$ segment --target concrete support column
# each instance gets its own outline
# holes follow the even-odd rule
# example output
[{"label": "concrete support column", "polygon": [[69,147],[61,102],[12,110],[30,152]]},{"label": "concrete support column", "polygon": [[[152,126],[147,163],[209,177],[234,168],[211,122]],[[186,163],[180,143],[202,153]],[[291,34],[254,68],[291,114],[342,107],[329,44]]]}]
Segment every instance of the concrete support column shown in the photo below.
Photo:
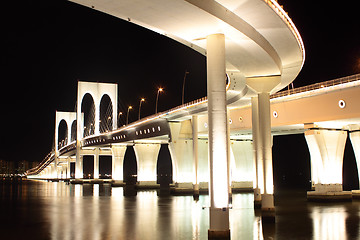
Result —
[{"label": "concrete support column", "polygon": [[259,121],[259,133],[261,148],[261,152],[263,163],[264,190],[264,194],[262,194],[262,204],[261,208],[262,212],[262,218],[268,220],[273,221],[275,216],[275,211],[273,193],[274,193],[273,180],[272,155],[272,144],[271,127],[270,104],[270,93],[258,93]]},{"label": "concrete support column", "polygon": [[127,146],[125,145],[112,145],[112,179],[115,185],[116,184],[123,184],[124,179],[123,178],[123,163],[126,150]]},{"label": "concrete support column", "polygon": [[347,132],[340,130],[317,129],[305,130],[305,137],[309,148],[311,160],[311,173],[314,174],[311,179],[314,183],[315,191],[309,191],[306,197],[310,200],[326,200],[324,201],[333,200],[351,200],[352,197],[351,192],[343,191],[342,186],[343,155],[347,138]]},{"label": "concrete support column", "polygon": [[69,156],[66,160],[66,179],[70,179],[71,177],[71,169],[70,165],[71,167],[70,161],[71,163],[71,159]]},{"label": "concrete support column", "polygon": [[59,178],[59,172],[57,171],[57,167],[59,163],[59,152],[57,151],[55,151],[54,162],[55,166],[55,170],[53,174],[53,178]]},{"label": "concrete support column", "polygon": [[316,184],[342,184],[342,175],[343,157],[347,136],[347,131],[330,130],[320,129],[318,130],[309,130],[305,131],[305,137],[309,148],[311,159],[311,167],[313,168],[311,172],[314,176],[312,178],[314,182],[316,188]]},{"label": "concrete support column", "polygon": [[185,120],[185,121],[174,123],[170,123],[171,136],[171,140],[169,144],[169,148],[171,156],[173,160],[173,177],[175,184],[175,191],[182,192],[193,192],[193,185],[195,181],[195,176],[193,145],[193,128],[191,120]]},{"label": "concrete support column", "polygon": [[252,190],[254,185],[255,173],[253,154],[253,145],[252,141],[241,141],[231,140],[230,143],[231,148],[230,149],[230,154],[231,163],[230,161],[231,174],[231,178],[232,182],[231,183],[232,191],[247,190]]},{"label": "concrete support column", "polygon": [[262,149],[261,148],[259,138],[260,140],[259,133],[259,116],[258,101],[258,97],[257,96],[251,98],[252,115],[252,131],[253,147],[253,151],[255,171],[255,175],[254,182],[255,180],[254,193],[254,208],[261,208],[261,194],[264,193],[264,184],[263,169],[262,152],[261,154]]},{"label": "concrete support column", "polygon": [[208,104],[209,154],[210,176],[210,186],[209,190],[210,198],[210,226],[208,232],[209,239],[218,238],[230,238],[229,219],[229,209],[228,205],[229,201],[228,192],[229,192],[228,175],[228,159],[227,122],[226,95],[226,85],[225,80],[226,76],[225,63],[225,36],[222,34],[214,34],[207,37],[207,88]]},{"label": "concrete support column", "polygon": [[76,155],[75,172],[75,179],[82,179],[83,177],[83,157],[80,152],[81,151],[77,149]]},{"label": "concrete support column", "polygon": [[161,145],[159,144],[134,144],[134,149],[137,160],[138,169],[137,178],[139,185],[148,186],[157,186],[157,171],[156,173],[157,168],[157,164],[158,154],[160,150]]},{"label": "concrete support column", "polygon": [[[246,78],[247,86],[249,87],[258,93],[257,100],[258,104],[254,106],[255,125],[253,125],[253,131],[255,130],[256,145],[255,146],[257,150],[256,156],[257,160],[262,162],[263,186],[261,186],[261,182],[258,181],[258,185],[262,193],[261,200],[262,220],[265,221],[275,222],[275,211],[273,194],[274,190],[273,183],[272,154],[271,118],[270,109],[270,93],[281,81],[280,76],[265,76],[263,77]],[[256,122],[256,115],[258,118],[258,128]],[[258,173],[258,180],[261,178],[261,174]],[[258,114],[256,114],[256,106],[258,110]],[[254,98],[252,102],[257,101]],[[261,168],[258,163],[258,168]]]},{"label": "concrete support column", "polygon": [[95,148],[94,161],[94,179],[99,179],[99,148],[97,147]]},{"label": "concrete support column", "polygon": [[194,186],[194,195],[197,196],[199,195],[199,188],[198,169],[199,162],[198,153],[198,117],[197,115],[193,115],[192,118],[192,129],[193,147],[193,152],[194,170],[195,175]]}]

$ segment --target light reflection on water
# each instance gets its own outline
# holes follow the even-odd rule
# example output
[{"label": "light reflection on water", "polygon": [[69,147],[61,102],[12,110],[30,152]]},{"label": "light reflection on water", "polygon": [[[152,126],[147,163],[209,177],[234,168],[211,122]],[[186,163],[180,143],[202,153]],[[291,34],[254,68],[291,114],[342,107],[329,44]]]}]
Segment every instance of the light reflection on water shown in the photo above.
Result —
[{"label": "light reflection on water", "polygon": [[[176,196],[158,197],[156,191],[139,191],[135,197],[124,197],[124,188],[113,188],[108,184],[102,184],[66,185],[65,183],[33,182],[26,181],[16,187],[0,183],[0,211],[16,225],[9,229],[10,223],[5,221],[4,216],[0,222],[0,232],[9,239],[20,239],[28,237],[27,232],[38,237],[29,239],[77,240],[88,239],[195,239],[207,239],[208,223],[208,196],[200,196],[199,201],[195,202],[192,196]],[[293,197],[279,196],[276,202],[277,215],[276,224],[262,224],[260,215],[253,208],[253,194],[249,193],[233,194],[232,208],[230,214],[231,239],[359,239],[360,202],[337,204],[326,204],[308,203],[301,195]],[[18,231],[17,229],[27,229],[27,231]]]}]

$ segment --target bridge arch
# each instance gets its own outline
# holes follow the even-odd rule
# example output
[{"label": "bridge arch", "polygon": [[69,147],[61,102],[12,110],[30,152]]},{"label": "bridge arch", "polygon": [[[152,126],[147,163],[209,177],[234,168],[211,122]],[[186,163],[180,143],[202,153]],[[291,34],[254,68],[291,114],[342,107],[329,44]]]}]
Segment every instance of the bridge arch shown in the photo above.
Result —
[{"label": "bridge arch", "polygon": [[[117,116],[117,95],[118,93],[117,84],[109,83],[86,82],[78,81],[77,108],[77,119],[81,119],[81,108],[84,97],[88,94],[93,98],[94,104],[94,134],[96,135],[100,133],[100,117],[101,103],[105,95],[105,99],[109,98],[112,105],[112,113],[111,118],[112,122],[111,127],[112,125],[112,130],[116,128]],[[77,121],[77,126],[78,132],[77,137],[82,138],[83,136],[83,128],[81,123]]]},{"label": "bridge arch", "polygon": [[59,149],[60,148],[64,146],[67,145],[68,141],[68,131],[69,131],[67,122],[63,119],[59,122],[58,129],[58,139],[57,144],[59,145]]},{"label": "bridge arch", "polygon": [[114,110],[113,104],[109,95],[107,94],[103,94],[100,100],[99,107],[99,111],[100,111],[99,115],[100,119],[99,129],[100,133],[107,132],[113,130],[113,108]]},{"label": "bridge arch", "polygon": [[73,120],[75,121],[72,121],[70,135],[70,142],[72,142],[76,140],[76,126],[77,126],[76,124],[77,120]]},{"label": "bridge arch", "polygon": [[[71,142],[68,140],[71,139],[71,133],[70,128],[71,130],[71,125],[76,119],[76,113],[74,112],[64,112],[56,111],[55,122],[55,150],[58,151],[60,147],[59,145],[59,141],[67,139],[66,140],[67,143]],[[60,127],[62,128],[66,128],[66,132],[65,136],[61,136],[59,139],[59,130],[61,130]]]},{"label": "bridge arch", "polygon": [[82,131],[81,135],[84,137],[92,135],[95,133],[95,115],[96,109],[95,102],[93,97],[90,93],[86,93],[83,97],[81,101],[81,106],[80,110],[83,115],[83,122],[81,127]]}]

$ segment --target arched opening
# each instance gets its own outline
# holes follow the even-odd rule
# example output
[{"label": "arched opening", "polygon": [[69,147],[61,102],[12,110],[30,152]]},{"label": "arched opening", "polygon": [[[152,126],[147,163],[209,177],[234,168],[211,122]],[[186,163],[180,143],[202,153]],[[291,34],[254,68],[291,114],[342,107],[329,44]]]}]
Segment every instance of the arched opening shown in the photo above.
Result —
[{"label": "arched opening", "polygon": [[70,177],[71,179],[75,179],[75,162],[71,162],[70,165]]},{"label": "arched opening", "polygon": [[72,142],[76,140],[76,136],[77,124],[76,126],[77,122],[75,119],[72,123],[71,128],[71,137],[70,135],[71,139],[71,143]]},{"label": "arched opening", "polygon": [[68,133],[68,129],[67,124],[65,120],[61,120],[59,123],[58,130],[58,147],[59,149],[64,146],[67,145],[68,139],[67,140]]},{"label": "arched opening", "polygon": [[127,146],[127,147],[124,158],[123,167],[123,172],[124,182],[128,184],[132,184],[131,183],[135,184],[137,180],[137,162],[135,152],[132,146]]},{"label": "arched opening", "polygon": [[359,189],[359,182],[358,173],[359,169],[357,169],[356,159],[355,156],[353,148],[349,137],[348,136],[346,143],[344,151],[343,164],[343,190],[347,191]]},{"label": "arched opening", "polygon": [[110,156],[99,156],[99,178],[102,179],[111,179],[112,175],[112,157]]},{"label": "arched opening", "polygon": [[95,133],[95,106],[93,98],[88,92],[87,94],[85,94],[82,100],[81,108],[81,112],[84,113],[84,118],[83,137],[84,137],[92,135]]},{"label": "arched opening", "polygon": [[113,105],[110,98],[106,93],[101,99],[100,104],[100,133],[111,131],[113,128]]},{"label": "arched opening", "polygon": [[310,156],[304,134],[294,134],[292,135],[288,135],[274,136],[273,141],[273,146],[272,150],[273,156],[273,167],[274,181],[275,191],[281,190],[294,189],[311,190],[310,160]]},{"label": "arched opening", "polygon": [[94,177],[94,156],[92,155],[84,155],[83,158],[83,178],[86,179],[93,179]]},{"label": "arched opening", "polygon": [[170,152],[168,146],[168,144],[161,144],[161,147],[158,155],[157,166],[157,183],[162,185],[163,184],[168,184],[173,182],[172,175],[173,169],[171,157]]}]

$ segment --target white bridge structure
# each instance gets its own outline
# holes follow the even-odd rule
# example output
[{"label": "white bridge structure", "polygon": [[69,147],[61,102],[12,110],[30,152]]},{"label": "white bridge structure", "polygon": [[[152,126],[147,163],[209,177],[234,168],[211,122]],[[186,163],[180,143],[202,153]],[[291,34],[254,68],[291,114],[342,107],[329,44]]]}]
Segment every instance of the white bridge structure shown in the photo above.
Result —
[{"label": "white bridge structure", "polygon": [[[75,179],[83,178],[83,155],[94,155],[94,179],[99,177],[99,155],[112,155],[112,179],[119,182],[123,181],[123,161],[127,145],[133,146],[137,160],[137,179],[140,185],[156,185],[156,167],[160,144],[168,144],[173,168],[173,180],[178,188],[192,188],[196,194],[200,188],[209,188],[210,200],[210,218],[209,237],[229,237],[229,194],[232,188],[254,188],[255,204],[261,203],[263,219],[274,219],[272,152],[272,134],[305,133],[311,155],[312,179],[318,190],[324,191],[324,184],[333,190],[341,186],[342,158],[346,136],[350,135],[358,161],[360,156],[359,148],[360,140],[359,130],[360,112],[358,105],[360,98],[359,75],[298,89],[275,93],[287,87],[296,77],[302,68],[305,58],[305,51],[299,32],[287,14],[275,0],[111,0],[74,0],[72,1],[141,26],[173,39],[205,55],[207,59],[207,97],[117,128],[117,84],[78,82],[77,112],[56,112],[55,148],[38,167],[29,171],[27,177],[42,178],[70,178],[70,162],[75,162]],[[91,96],[94,107],[93,117],[90,124],[82,110],[82,102],[87,93]],[[66,123],[68,134],[60,147],[57,132],[61,121]],[[101,119],[101,105],[104,98],[111,103],[107,117]]]}]

